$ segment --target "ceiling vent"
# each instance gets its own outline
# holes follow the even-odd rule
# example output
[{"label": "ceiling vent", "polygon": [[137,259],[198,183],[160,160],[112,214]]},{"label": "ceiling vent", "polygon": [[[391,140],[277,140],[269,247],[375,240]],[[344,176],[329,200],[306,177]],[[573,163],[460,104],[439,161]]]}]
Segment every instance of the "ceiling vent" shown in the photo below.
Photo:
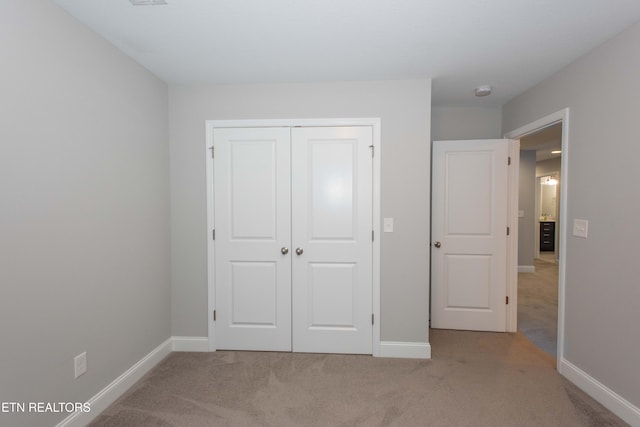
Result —
[{"label": "ceiling vent", "polygon": [[162,5],[166,5],[168,4],[166,0],[129,0],[132,5],[139,6],[143,6]]}]

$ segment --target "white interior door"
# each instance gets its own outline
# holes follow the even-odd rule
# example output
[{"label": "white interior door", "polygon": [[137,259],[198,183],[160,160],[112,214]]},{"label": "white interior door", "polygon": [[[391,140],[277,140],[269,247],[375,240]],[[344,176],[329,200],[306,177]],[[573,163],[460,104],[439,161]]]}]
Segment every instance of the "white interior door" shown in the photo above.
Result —
[{"label": "white interior door", "polygon": [[432,218],[431,279],[432,297],[431,324],[433,328],[505,332],[506,328],[506,312],[508,185],[508,140],[478,140],[474,141],[434,141],[433,146],[432,189]]},{"label": "white interior door", "polygon": [[221,349],[291,351],[291,253],[285,253],[291,242],[290,149],[290,128],[218,128],[214,130],[215,230],[216,348]]},{"label": "white interior door", "polygon": [[372,127],[362,127],[316,127],[296,128],[292,129],[292,231],[293,283],[292,296],[293,318],[293,350],[297,352],[319,352],[372,354],[372,178]]}]

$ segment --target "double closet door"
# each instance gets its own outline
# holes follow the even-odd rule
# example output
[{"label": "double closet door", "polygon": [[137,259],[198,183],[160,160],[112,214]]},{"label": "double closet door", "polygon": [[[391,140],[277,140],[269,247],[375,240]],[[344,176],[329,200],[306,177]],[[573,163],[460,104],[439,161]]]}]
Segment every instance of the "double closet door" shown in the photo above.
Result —
[{"label": "double closet door", "polygon": [[372,346],[372,130],[370,126],[336,127],[214,128],[214,176],[216,349],[372,354]]}]

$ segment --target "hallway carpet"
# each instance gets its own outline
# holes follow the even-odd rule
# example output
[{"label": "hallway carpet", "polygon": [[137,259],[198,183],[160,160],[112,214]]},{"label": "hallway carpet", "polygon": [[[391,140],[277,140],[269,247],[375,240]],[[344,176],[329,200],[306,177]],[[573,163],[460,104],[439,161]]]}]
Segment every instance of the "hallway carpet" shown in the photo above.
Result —
[{"label": "hallway carpet", "polygon": [[623,422],[564,379],[555,371],[553,358],[537,348],[521,334],[433,330],[430,336],[433,354],[431,360],[376,358],[370,356],[319,354],[220,351],[212,353],[172,353],[91,424],[95,427],[164,426],[444,426],[624,426]]},{"label": "hallway carpet", "polygon": [[518,330],[526,336],[537,346],[555,358],[557,354],[557,330],[558,308],[558,264],[542,260],[535,259],[535,273],[518,273]]}]

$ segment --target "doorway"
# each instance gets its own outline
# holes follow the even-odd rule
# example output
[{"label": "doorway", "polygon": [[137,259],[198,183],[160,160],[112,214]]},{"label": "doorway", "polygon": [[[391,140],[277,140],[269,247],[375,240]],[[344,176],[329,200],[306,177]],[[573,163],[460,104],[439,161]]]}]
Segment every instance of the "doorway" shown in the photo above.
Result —
[{"label": "doorway", "polygon": [[[533,175],[530,181],[533,185],[528,190],[530,200],[535,201],[524,211],[521,204],[519,215],[521,231],[519,235],[521,239],[526,239],[527,231],[531,238],[527,241],[520,239],[518,284],[513,294],[517,295],[517,315],[515,321],[518,329],[531,339],[535,344],[555,357],[558,367],[563,355],[564,333],[564,264],[566,249],[566,212],[568,147],[569,109],[564,109],[513,131],[508,133],[507,137],[521,140],[521,165],[526,165],[526,158],[533,156],[534,167],[531,171]],[[536,150],[541,150],[540,165],[536,160]],[[521,186],[520,190],[521,196],[526,189]],[[551,151],[562,151],[553,155]]]}]

